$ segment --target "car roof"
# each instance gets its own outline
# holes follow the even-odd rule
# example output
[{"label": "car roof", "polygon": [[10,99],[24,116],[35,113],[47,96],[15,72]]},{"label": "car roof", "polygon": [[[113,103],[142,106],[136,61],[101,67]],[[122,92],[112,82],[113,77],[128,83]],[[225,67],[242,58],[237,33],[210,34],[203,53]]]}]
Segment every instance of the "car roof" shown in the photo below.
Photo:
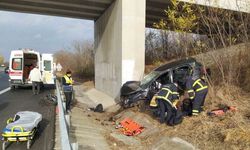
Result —
[{"label": "car roof", "polygon": [[195,63],[197,62],[196,59],[190,57],[190,58],[183,59],[169,63],[162,65],[159,67],[153,70],[155,71],[159,71],[159,72],[167,70],[171,68],[177,67],[184,64]]}]

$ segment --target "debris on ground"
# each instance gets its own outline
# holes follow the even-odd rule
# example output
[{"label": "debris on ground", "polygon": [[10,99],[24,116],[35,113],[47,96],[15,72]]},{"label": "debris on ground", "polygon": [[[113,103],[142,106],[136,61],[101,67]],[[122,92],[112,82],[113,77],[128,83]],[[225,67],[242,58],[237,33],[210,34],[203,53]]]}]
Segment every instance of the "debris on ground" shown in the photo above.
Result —
[{"label": "debris on ground", "polygon": [[236,111],[236,107],[234,106],[228,106],[223,104],[221,105],[220,105],[218,109],[215,109],[207,113],[209,116],[218,116],[225,115],[225,113],[230,112],[235,112]]},{"label": "debris on ground", "polygon": [[[207,98],[205,106],[205,111],[196,117],[186,117],[181,124],[173,127],[168,126],[165,124],[160,124],[158,120],[150,113],[148,111],[144,112],[140,112],[138,107],[134,107],[123,110],[124,109],[119,109],[114,105],[116,111],[107,111],[107,109],[102,113],[96,113],[93,111],[88,111],[88,105],[78,103],[75,107],[81,108],[83,114],[95,122],[95,124],[100,126],[105,133],[104,134],[106,140],[111,149],[132,149],[165,149],[173,150],[192,149],[204,149],[209,150],[218,149],[237,150],[239,149],[250,150],[250,109],[249,111],[250,104],[249,102],[250,94],[246,93],[235,94],[240,92],[237,87],[223,88],[213,89],[215,93],[211,90]],[[127,136],[122,134],[119,130],[115,129],[115,126],[127,117],[146,128],[142,132],[136,136]],[[233,106],[237,107],[237,111],[233,112],[229,111],[223,115],[216,117],[211,117],[207,115],[208,110],[212,110],[218,107],[219,104],[224,104],[228,106]],[[228,89],[232,89],[235,91],[228,91]],[[230,93],[235,96],[227,94]],[[114,108],[107,108],[110,109]]]},{"label": "debris on ground", "polygon": [[103,105],[102,104],[98,104],[95,108],[89,108],[89,110],[96,112],[103,113],[104,112]]}]

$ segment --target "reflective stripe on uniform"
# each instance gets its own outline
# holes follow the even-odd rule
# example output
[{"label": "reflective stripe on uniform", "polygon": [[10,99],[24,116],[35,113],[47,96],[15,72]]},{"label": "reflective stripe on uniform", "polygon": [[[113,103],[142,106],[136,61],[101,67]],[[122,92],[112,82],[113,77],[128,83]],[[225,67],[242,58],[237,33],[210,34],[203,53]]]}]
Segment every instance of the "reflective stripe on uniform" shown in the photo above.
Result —
[{"label": "reflective stripe on uniform", "polygon": [[64,79],[65,77],[66,84],[71,84],[69,85],[73,84],[73,80],[66,75],[64,75]]},{"label": "reflective stripe on uniform", "polygon": [[157,99],[162,99],[166,101],[173,107],[176,109],[177,109],[175,105],[173,105],[173,104],[168,98],[170,94],[176,94],[180,95],[176,92],[172,92],[170,89],[166,88],[162,88],[161,90],[164,90],[168,92],[166,95],[167,96],[156,96]]},{"label": "reflective stripe on uniform", "polygon": [[161,90],[164,90],[168,92],[166,95],[166,96],[157,96],[157,98],[160,97],[162,98],[163,97],[163,99],[168,99],[169,95],[173,93],[170,89],[166,88],[162,88]]},{"label": "reflective stripe on uniform", "polygon": [[193,116],[198,116],[200,114],[196,113],[192,113]]},{"label": "reflective stripe on uniform", "polygon": [[199,111],[197,110],[192,110],[192,115],[196,115],[195,116],[199,115]]},{"label": "reflective stripe on uniform", "polygon": [[172,94],[179,96],[179,93],[177,92],[172,92]]},{"label": "reflective stripe on uniform", "polygon": [[197,92],[208,88],[208,86],[205,86],[200,83],[201,79],[199,79],[195,81],[192,86],[195,87],[196,83],[197,84],[201,87],[195,90]]},{"label": "reflective stripe on uniform", "polygon": [[190,99],[194,99],[195,95],[195,93],[193,89],[189,90],[188,89],[188,94]]},{"label": "reflective stripe on uniform", "polygon": [[199,110],[192,110],[193,113],[199,113]]},{"label": "reflective stripe on uniform", "polygon": [[150,106],[153,107],[157,107],[156,99],[156,95],[155,97],[154,95],[150,102]]},{"label": "reflective stripe on uniform", "polygon": [[200,83],[201,79],[199,79],[195,81],[192,86],[194,87],[196,84],[199,84],[200,87],[202,87],[202,84]]},{"label": "reflective stripe on uniform", "polygon": [[174,106],[172,102],[168,99],[166,97],[160,96],[156,96],[157,99],[162,99],[168,102],[172,107],[176,108],[176,106]]},{"label": "reflective stripe on uniform", "polygon": [[195,91],[197,92],[208,88],[208,86],[204,86],[200,88],[196,90]]}]

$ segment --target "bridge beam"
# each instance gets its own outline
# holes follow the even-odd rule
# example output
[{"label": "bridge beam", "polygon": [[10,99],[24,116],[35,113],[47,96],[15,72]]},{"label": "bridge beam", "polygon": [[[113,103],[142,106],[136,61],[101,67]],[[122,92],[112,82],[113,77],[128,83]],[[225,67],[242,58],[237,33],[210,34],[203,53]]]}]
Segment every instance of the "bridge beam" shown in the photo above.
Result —
[{"label": "bridge beam", "polygon": [[104,13],[100,18],[95,21],[95,85],[97,89],[102,91],[106,93],[114,98],[119,98],[119,92],[122,84],[129,80],[138,80],[142,78],[144,72],[145,54],[145,30],[146,0],[115,0],[112,4]]}]

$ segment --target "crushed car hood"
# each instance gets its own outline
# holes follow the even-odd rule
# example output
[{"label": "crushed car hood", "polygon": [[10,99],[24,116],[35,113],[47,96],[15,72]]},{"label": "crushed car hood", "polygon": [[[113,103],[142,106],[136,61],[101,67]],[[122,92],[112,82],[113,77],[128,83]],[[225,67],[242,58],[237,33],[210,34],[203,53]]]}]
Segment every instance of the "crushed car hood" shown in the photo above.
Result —
[{"label": "crushed car hood", "polygon": [[121,96],[124,96],[132,94],[142,90],[140,86],[140,81],[126,81],[128,82],[124,83],[121,89]]}]

